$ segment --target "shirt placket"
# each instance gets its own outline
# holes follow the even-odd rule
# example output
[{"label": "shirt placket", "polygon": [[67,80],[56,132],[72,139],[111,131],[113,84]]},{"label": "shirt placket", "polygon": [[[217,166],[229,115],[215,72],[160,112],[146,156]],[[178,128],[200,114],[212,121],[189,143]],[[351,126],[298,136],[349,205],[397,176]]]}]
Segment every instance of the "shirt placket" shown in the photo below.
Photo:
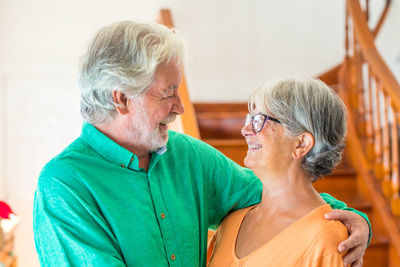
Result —
[{"label": "shirt placket", "polygon": [[152,181],[150,173],[148,173],[148,178],[150,190],[152,197],[157,219],[159,224],[163,240],[169,266],[180,266],[179,264],[180,260],[177,254],[177,248],[175,240],[175,236],[173,228],[171,219],[167,211],[161,192],[159,185],[156,181]]}]

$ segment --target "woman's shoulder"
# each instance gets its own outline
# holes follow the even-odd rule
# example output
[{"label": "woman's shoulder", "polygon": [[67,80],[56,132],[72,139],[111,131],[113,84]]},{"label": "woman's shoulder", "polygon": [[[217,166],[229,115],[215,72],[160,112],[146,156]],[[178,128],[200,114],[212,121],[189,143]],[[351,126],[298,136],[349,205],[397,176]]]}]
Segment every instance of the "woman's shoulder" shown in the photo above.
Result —
[{"label": "woman's shoulder", "polygon": [[318,208],[314,214],[315,216],[311,217],[308,226],[310,230],[309,237],[309,250],[314,253],[318,251],[322,254],[337,253],[338,244],[344,240],[348,237],[348,233],[347,229],[342,222],[335,220],[329,220],[324,218],[324,214],[329,212],[333,209],[327,204]]},{"label": "woman's shoulder", "polygon": [[[325,219],[324,214],[329,212],[333,209],[327,204],[315,209],[313,215],[308,218],[306,226],[303,230],[306,229],[307,233],[303,233],[303,239],[306,243],[304,252],[300,266],[343,266],[342,257],[344,255],[338,252],[338,247],[339,243],[346,239],[348,236],[347,228],[339,221]],[[306,235],[307,242],[304,240]]]},{"label": "woman's shoulder", "polygon": [[331,220],[325,219],[324,214],[329,213],[333,209],[327,204],[326,204],[316,209],[313,213],[313,216],[310,217],[310,228],[313,229],[314,236],[317,238],[323,238],[324,240],[329,239],[341,240],[345,239],[348,235],[347,229],[342,222],[335,220]]}]

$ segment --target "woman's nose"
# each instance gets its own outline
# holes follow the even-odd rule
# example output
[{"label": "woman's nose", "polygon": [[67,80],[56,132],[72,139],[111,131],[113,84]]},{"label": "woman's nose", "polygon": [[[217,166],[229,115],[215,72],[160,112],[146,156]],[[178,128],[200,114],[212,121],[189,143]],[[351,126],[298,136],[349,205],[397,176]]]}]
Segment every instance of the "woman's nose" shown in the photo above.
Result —
[{"label": "woman's nose", "polygon": [[254,133],[252,129],[252,123],[247,124],[249,125],[244,125],[241,130],[241,133],[244,137],[247,136],[253,135]]}]

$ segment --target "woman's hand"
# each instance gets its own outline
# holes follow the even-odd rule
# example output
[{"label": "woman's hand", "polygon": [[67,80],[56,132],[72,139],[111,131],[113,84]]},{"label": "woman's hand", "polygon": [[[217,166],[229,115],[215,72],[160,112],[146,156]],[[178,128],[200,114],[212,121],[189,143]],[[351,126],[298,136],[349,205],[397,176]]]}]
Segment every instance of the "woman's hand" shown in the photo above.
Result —
[{"label": "woman's hand", "polygon": [[340,252],[349,251],[343,258],[344,266],[361,267],[363,263],[363,256],[367,247],[370,235],[370,229],[368,224],[364,218],[357,214],[353,212],[342,210],[335,209],[329,213],[325,214],[325,219],[335,220],[339,220],[345,225],[351,235],[345,240],[338,245],[338,251]]}]

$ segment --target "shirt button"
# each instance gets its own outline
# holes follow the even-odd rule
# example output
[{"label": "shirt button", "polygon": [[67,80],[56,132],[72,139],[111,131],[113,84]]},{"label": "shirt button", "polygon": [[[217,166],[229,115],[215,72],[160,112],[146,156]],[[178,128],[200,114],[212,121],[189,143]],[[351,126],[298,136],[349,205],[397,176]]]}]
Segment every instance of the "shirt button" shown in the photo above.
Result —
[{"label": "shirt button", "polygon": [[176,256],[173,254],[172,253],[171,258],[173,261],[176,259]]},{"label": "shirt button", "polygon": [[119,165],[124,168],[125,168],[125,165],[123,164]]},{"label": "shirt button", "polygon": [[[166,215],[164,214],[166,213],[161,213],[161,218],[164,219]],[[172,256],[171,255],[171,257],[172,257]],[[175,257],[175,256],[174,255],[174,257]]]},{"label": "shirt button", "polygon": [[134,159],[133,156],[130,160],[131,163]]}]

